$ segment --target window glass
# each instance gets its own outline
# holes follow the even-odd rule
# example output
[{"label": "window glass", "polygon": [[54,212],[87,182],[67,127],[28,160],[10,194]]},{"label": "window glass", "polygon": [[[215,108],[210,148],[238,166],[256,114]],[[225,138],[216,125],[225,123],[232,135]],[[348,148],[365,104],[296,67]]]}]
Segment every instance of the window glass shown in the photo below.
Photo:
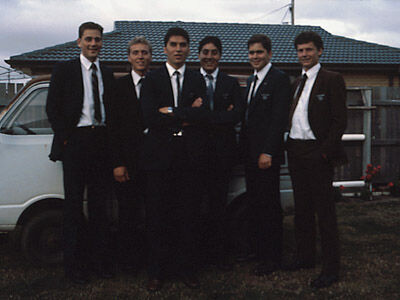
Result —
[{"label": "window glass", "polygon": [[12,130],[12,134],[49,134],[53,133],[48,120],[46,112],[46,102],[48,90],[47,88],[42,88],[32,92],[24,102],[26,103],[21,108],[22,111],[18,113],[11,126]]}]

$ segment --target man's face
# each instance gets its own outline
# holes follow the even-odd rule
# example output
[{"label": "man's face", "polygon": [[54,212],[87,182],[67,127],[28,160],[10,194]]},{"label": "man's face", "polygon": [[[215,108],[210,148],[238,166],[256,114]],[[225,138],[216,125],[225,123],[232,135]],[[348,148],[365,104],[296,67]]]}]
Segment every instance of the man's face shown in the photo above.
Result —
[{"label": "man's face", "polygon": [[298,44],[297,47],[297,53],[298,59],[304,70],[308,70],[314,66],[319,62],[319,58],[322,54],[322,49],[317,50],[317,48],[312,41],[308,43],[302,44]]},{"label": "man's face", "polygon": [[167,44],[164,48],[164,52],[167,56],[167,62],[176,69],[178,69],[183,66],[190,51],[188,41],[182,36],[171,36]]},{"label": "man's face", "polygon": [[138,74],[142,76],[144,76],[146,72],[147,72],[152,59],[152,55],[150,52],[149,46],[145,44],[139,43],[131,46],[130,47],[130,52],[128,56],[128,61],[129,61],[131,65],[133,70]]},{"label": "man's face", "polygon": [[81,52],[89,61],[94,62],[98,56],[101,48],[102,48],[102,35],[100,31],[95,29],[86,29],[83,33],[81,38],[78,38],[77,43],[80,48],[81,48]]},{"label": "man's face", "polygon": [[261,43],[254,43],[249,46],[248,52],[249,60],[251,65],[255,70],[259,71],[268,64],[272,56],[272,52],[268,53]]},{"label": "man's face", "polygon": [[212,43],[206,43],[202,48],[199,54],[199,58],[201,67],[208,73],[210,74],[214,72],[218,66],[218,63],[221,57],[221,54],[216,46]]}]

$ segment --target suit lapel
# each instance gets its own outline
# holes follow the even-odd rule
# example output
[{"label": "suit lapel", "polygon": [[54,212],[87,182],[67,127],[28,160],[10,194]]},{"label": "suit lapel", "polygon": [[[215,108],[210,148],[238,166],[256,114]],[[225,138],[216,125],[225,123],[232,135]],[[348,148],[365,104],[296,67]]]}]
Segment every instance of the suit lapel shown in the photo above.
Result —
[{"label": "suit lapel", "polygon": [[298,103],[298,102],[295,101],[296,92],[299,87],[301,81],[301,77],[298,77],[295,82],[294,87],[292,94],[292,101],[289,114],[289,121],[291,125],[292,118],[295,110]]},{"label": "suit lapel", "polygon": [[81,100],[81,104],[83,107],[83,96],[84,98],[83,91],[83,79],[81,66],[80,59],[79,56],[77,60],[76,59],[73,65],[74,71],[76,74],[76,76],[72,76],[70,77],[75,78],[76,82],[75,87],[76,85],[76,91],[79,96],[80,102]]},{"label": "suit lapel", "polygon": [[215,89],[214,94],[214,99],[213,97],[214,103],[214,110],[218,110],[218,108],[224,103],[220,103],[219,99],[223,100],[222,94],[225,89],[224,84],[225,86],[225,82],[223,79],[223,75],[222,77],[221,71],[219,71],[217,76]]},{"label": "suit lapel", "polygon": [[171,83],[171,79],[168,72],[167,67],[166,68],[165,64],[161,70],[161,77],[163,82],[162,84],[164,85],[164,89],[167,93],[167,105],[173,107],[175,106],[174,101],[174,96],[172,87]]},{"label": "suit lapel", "polygon": [[181,105],[186,106],[191,106],[193,100],[195,95],[191,95],[193,94],[192,87],[191,83],[195,81],[196,79],[197,78],[193,78],[195,73],[193,73],[194,71],[189,70],[187,66],[186,66],[183,83],[182,90],[182,101]]},{"label": "suit lapel", "polygon": [[308,106],[308,112],[310,112],[310,107],[312,107],[314,103],[319,90],[320,90],[320,86],[321,87],[324,80],[324,70],[321,68],[318,73],[312,89],[310,95]]},{"label": "suit lapel", "polygon": [[259,98],[260,98],[262,93],[267,89],[270,81],[271,73],[273,72],[273,68],[272,65],[270,69],[268,72],[261,83],[260,84],[253,97],[253,98],[249,104],[249,110],[248,114],[250,115],[251,113],[254,109],[255,108]]}]

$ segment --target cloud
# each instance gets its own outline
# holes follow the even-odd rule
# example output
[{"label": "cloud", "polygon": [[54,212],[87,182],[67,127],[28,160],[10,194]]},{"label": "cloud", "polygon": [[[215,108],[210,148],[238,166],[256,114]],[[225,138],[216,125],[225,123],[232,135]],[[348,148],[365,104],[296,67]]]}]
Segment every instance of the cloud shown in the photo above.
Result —
[{"label": "cloud", "polygon": [[[11,56],[74,40],[77,38],[78,25],[89,20],[100,23],[104,28],[106,32],[112,31],[114,21],[119,20],[185,21],[206,22],[218,22],[280,24],[287,8],[280,9],[291,2],[287,0],[255,0],[248,2],[241,0],[136,0],[123,1],[111,0],[0,0],[0,10],[2,14],[0,21],[0,64],[7,65],[1,61]],[[333,34],[383,44],[400,47],[400,27],[398,15],[400,8],[400,0],[297,0],[295,4],[295,23],[301,25],[318,25]],[[284,20],[289,21],[289,13]]]}]

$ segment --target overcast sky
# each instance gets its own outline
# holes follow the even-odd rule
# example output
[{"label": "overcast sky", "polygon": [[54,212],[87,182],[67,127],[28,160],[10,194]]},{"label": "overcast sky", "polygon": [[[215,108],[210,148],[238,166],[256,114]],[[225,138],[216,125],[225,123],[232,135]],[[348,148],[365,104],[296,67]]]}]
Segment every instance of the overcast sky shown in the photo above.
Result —
[{"label": "overcast sky", "polygon": [[[112,31],[114,21],[119,20],[179,21],[210,22],[227,22],[277,24],[290,21],[290,14],[284,6],[290,4],[291,0],[140,0],[0,0],[0,65],[9,66],[3,61],[11,56],[77,39],[77,29],[80,23],[91,20],[100,23],[104,28],[106,32]],[[333,34],[361,40],[400,48],[400,0],[295,0],[295,25],[318,25]]]}]

